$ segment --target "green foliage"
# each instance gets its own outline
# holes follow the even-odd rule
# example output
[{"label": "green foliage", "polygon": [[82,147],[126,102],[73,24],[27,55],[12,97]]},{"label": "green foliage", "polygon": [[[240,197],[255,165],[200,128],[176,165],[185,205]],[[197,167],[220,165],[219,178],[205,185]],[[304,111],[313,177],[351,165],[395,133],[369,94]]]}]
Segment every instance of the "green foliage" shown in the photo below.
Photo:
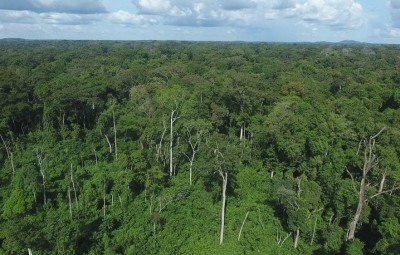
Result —
[{"label": "green foliage", "polygon": [[358,239],[355,239],[355,240],[347,244],[346,251],[345,255],[362,255],[364,254],[363,251],[364,244]]},{"label": "green foliage", "polygon": [[[42,41],[10,42],[2,41],[0,45],[0,136],[0,254],[24,254],[29,247],[36,254],[366,254],[397,254],[400,248],[399,201],[400,107],[398,46],[349,46],[317,44],[270,44],[162,42]],[[380,159],[368,177],[367,191],[354,241],[346,241],[346,233],[356,210],[364,160],[361,140],[375,134],[383,127],[387,128],[376,141],[374,152]],[[219,245],[222,176],[220,172],[228,174],[224,245]],[[299,247],[293,248],[296,230],[300,232]],[[169,162],[172,151],[174,173],[170,176]],[[383,192],[377,193],[384,175]],[[175,120],[171,136],[171,116]],[[194,171],[189,183],[189,167]]]}]

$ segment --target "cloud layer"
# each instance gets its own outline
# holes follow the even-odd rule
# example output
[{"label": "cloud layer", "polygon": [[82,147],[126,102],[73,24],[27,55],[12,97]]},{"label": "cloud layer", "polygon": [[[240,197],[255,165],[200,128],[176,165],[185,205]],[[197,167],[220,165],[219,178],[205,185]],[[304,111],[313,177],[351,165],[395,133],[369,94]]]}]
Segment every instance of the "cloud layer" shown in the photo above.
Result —
[{"label": "cloud layer", "polygon": [[365,23],[362,5],[354,0],[308,0],[304,1],[286,0],[275,0],[271,1],[261,0],[205,0],[199,1],[167,0],[133,0],[132,2],[137,8],[140,14],[147,14],[156,15],[167,24],[181,26],[237,26],[241,24],[245,26],[258,26],[271,19],[288,18],[295,18],[301,21],[317,26],[326,26],[336,29],[351,29],[358,28]]},{"label": "cloud layer", "polygon": [[[3,15],[2,21],[12,21],[14,16],[14,22],[27,22],[32,19],[33,13],[41,14],[35,18],[41,18],[46,22],[61,24],[88,24],[99,19],[99,15],[105,15],[108,20],[115,23],[132,24],[162,24],[178,26],[202,26],[206,27],[215,26],[252,27],[268,26],[268,19],[294,18],[314,26],[326,26],[337,29],[351,29],[360,27],[363,23],[363,10],[361,5],[354,0],[308,0],[304,1],[286,0],[275,0],[271,1],[261,0],[141,0],[132,0],[132,4],[136,7],[137,12],[133,13],[123,10],[109,13],[99,0],[71,0],[67,1],[59,0],[1,0],[0,5]],[[391,4],[396,7],[396,0]]]},{"label": "cloud layer", "polygon": [[393,25],[396,28],[400,28],[400,0],[391,0],[389,3]]},{"label": "cloud layer", "polygon": [[23,11],[30,11],[38,13],[53,12],[65,13],[86,14],[103,13],[107,12],[104,6],[97,0],[70,0],[66,1],[62,0],[2,0],[0,3],[0,9],[8,10]]},{"label": "cloud layer", "polygon": [[[343,31],[358,30],[368,23],[368,17],[362,4],[357,0],[118,0],[118,3],[108,0],[0,0],[0,23],[2,31],[13,24],[26,24],[34,27],[47,25],[58,26],[79,26],[99,24],[120,25],[133,28],[146,27],[175,27],[177,31],[194,28],[223,28],[227,31],[249,31],[266,31],[275,30],[278,34],[286,31],[276,31],[275,26],[293,30],[301,30],[304,35],[314,33],[318,31],[331,31],[335,33]],[[400,34],[400,0],[387,0],[387,8],[391,21],[390,27],[392,36]],[[120,9],[112,8],[118,5]]]}]

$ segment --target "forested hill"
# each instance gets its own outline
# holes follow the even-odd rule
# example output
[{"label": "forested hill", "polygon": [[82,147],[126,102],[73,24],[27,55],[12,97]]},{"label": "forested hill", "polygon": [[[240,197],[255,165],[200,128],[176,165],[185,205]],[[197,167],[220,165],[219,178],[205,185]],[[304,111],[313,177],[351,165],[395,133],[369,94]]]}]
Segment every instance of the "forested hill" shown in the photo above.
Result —
[{"label": "forested hill", "polygon": [[35,254],[360,254],[400,254],[400,46],[305,44],[159,42],[46,41],[0,41],[0,254],[28,254],[28,248]]}]

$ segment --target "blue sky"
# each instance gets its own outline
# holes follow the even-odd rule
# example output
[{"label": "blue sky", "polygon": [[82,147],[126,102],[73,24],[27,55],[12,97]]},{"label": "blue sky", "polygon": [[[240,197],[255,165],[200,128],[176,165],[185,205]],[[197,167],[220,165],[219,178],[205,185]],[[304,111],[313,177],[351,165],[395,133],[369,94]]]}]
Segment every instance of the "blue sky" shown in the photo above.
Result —
[{"label": "blue sky", "polygon": [[185,40],[208,41],[256,41],[279,42],[304,42],[354,40],[375,43],[400,43],[400,0],[0,0],[0,38],[55,39],[143,40]]}]

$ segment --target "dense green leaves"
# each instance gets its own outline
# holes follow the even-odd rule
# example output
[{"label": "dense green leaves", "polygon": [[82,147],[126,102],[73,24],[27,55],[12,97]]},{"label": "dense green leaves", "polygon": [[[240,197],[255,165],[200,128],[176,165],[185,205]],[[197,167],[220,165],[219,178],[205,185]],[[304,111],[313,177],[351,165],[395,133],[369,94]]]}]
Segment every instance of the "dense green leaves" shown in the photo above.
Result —
[{"label": "dense green leaves", "polygon": [[[0,136],[0,254],[24,254],[29,247],[36,254],[376,254],[397,254],[399,247],[400,130],[399,53],[398,46],[302,44],[294,45],[267,44],[162,42],[101,42],[45,41],[0,42]],[[364,142],[383,127],[387,127],[376,140],[374,152],[377,156],[377,164],[368,175],[367,191],[354,241],[346,241],[347,232],[357,207],[364,156]],[[224,244],[219,246],[223,178],[227,178]],[[293,247],[297,235],[298,247]]]}]

